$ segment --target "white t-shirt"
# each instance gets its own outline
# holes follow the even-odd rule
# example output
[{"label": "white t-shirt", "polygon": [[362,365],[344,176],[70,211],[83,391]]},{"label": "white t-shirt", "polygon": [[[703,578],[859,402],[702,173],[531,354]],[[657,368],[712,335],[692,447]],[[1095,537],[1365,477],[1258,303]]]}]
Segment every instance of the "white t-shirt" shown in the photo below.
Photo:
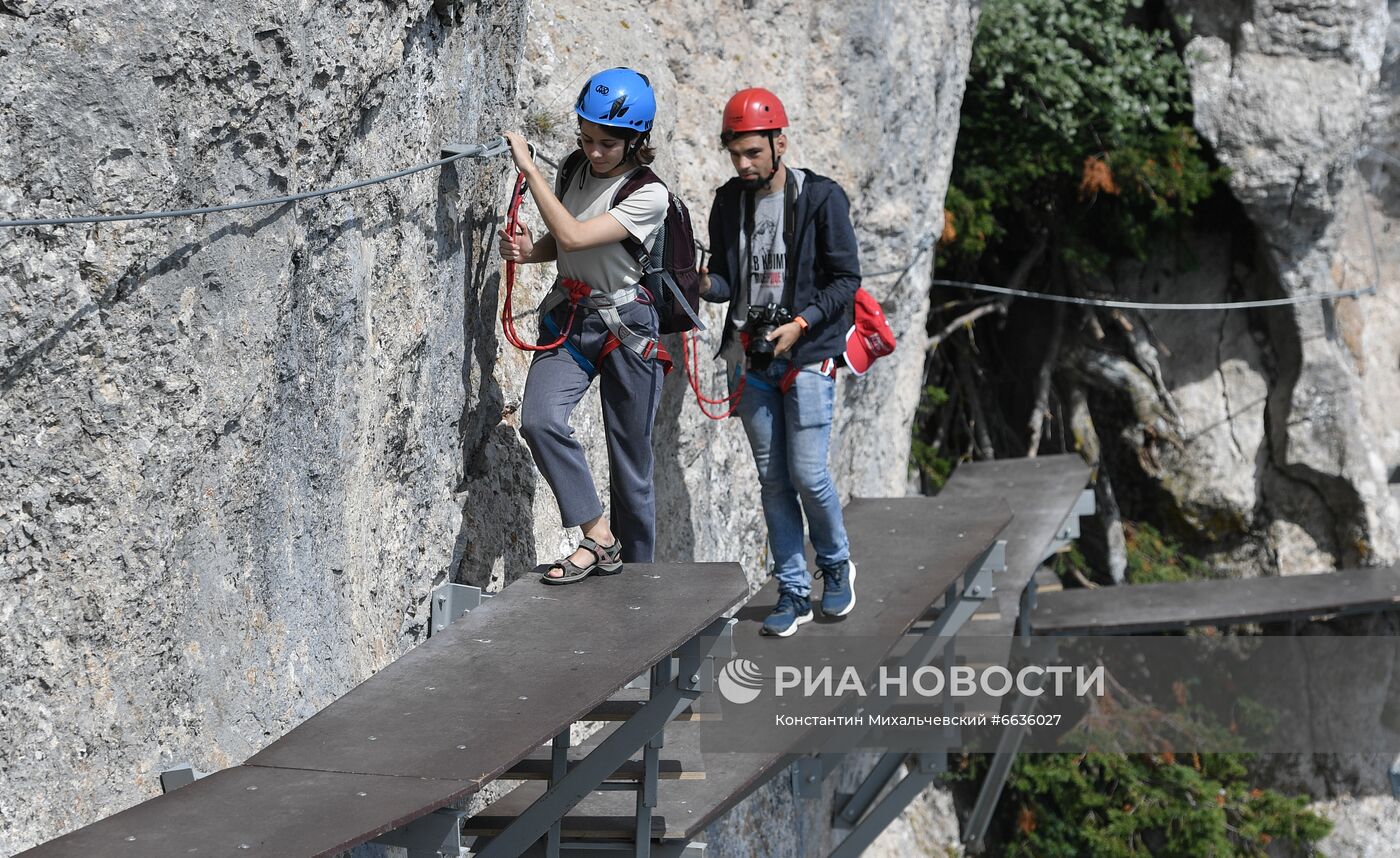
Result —
[{"label": "white t-shirt", "polygon": [[[562,198],[563,206],[581,222],[606,213],[611,215],[638,241],[649,247],[658,227],[663,223],[669,203],[668,191],[661,183],[652,183],[636,190],[615,207],[609,207],[616,193],[627,177],[627,173],[611,178],[596,178],[586,163],[570,179]],[[558,249],[557,268],[562,277],[579,280],[602,292],[612,292],[637,284],[644,274],[636,261],[620,242],[609,243],[573,253]]]}]

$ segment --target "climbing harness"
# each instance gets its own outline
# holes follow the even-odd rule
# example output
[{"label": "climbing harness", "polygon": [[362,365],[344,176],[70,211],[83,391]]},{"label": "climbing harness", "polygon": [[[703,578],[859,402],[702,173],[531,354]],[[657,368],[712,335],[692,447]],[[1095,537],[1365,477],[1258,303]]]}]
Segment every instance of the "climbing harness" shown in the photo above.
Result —
[{"label": "climbing harness", "polygon": [[[513,260],[505,260],[505,290],[501,319],[503,332],[508,342],[519,350],[530,352],[545,352],[564,347],[590,375],[596,373],[596,366],[585,359],[567,342],[581,309],[597,313],[610,333],[597,358],[598,363],[618,346],[624,346],[644,359],[654,359],[661,363],[665,374],[670,375],[674,361],[659,340],[635,332],[622,321],[619,308],[635,301],[649,305],[653,303],[652,296],[644,287],[634,286],[610,292],[598,292],[582,281],[561,277],[554,288],[541,304],[539,313],[543,330],[558,335],[549,343],[531,344],[520,336],[515,326],[513,302],[517,263]],[[520,227],[519,212],[526,188],[525,176],[522,170],[517,176],[508,210],[506,230],[508,235],[516,236]],[[561,328],[554,324],[551,314],[566,300],[570,306],[566,324]]]}]

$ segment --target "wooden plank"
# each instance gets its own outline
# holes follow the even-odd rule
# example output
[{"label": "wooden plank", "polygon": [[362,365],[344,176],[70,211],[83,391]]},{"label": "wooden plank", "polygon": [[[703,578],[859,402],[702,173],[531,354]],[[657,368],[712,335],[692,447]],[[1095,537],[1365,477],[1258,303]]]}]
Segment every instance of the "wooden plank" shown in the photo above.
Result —
[{"label": "wooden plank", "polygon": [[[663,840],[689,840],[699,833],[712,817],[717,795],[748,779],[751,773],[771,764],[771,754],[715,754],[705,754],[705,779],[668,781],[658,785],[658,807],[653,818],[653,838]],[[582,839],[614,839],[631,840],[635,831],[635,794],[628,792],[591,793],[565,818],[564,831]],[[496,835],[544,793],[545,783],[526,782],[465,823],[464,834],[482,836]],[[667,730],[668,746],[673,742],[700,746],[700,725],[681,724]],[[717,777],[720,789],[710,788],[707,783]]]},{"label": "wooden plank", "polygon": [[1090,473],[1080,456],[1071,454],[1022,459],[1012,459],[960,464],[938,497],[954,503],[969,498],[1004,497],[1016,517],[1003,535],[1007,542],[1007,569],[995,582],[997,590],[976,617],[975,634],[1013,634],[1019,613],[1021,593],[1037,570],[1046,551],[1089,482]]},{"label": "wooden plank", "polygon": [[[696,730],[682,731],[667,727],[664,746],[660,753],[666,755],[659,760],[659,778],[663,780],[699,780],[704,778],[703,760]],[[522,760],[505,773],[499,780],[548,780],[552,766],[552,748],[541,748]],[[615,730],[614,724],[595,732],[578,745],[569,748],[568,757],[571,765],[577,763]],[[635,781],[642,779],[643,770],[640,751],[614,773],[612,780]]]},{"label": "wooden plank", "polygon": [[205,858],[243,858],[268,855],[317,857],[335,854],[410,821],[476,789],[475,783],[241,766],[219,772],[25,852],[22,858],[162,858],[195,855]]},{"label": "wooden plank", "polygon": [[1198,626],[1266,622],[1341,612],[1386,610],[1400,606],[1400,568],[1386,567],[1297,576],[1203,581],[1067,590],[1042,596],[1032,616],[1032,629],[1037,634],[1126,634],[1169,630]]},{"label": "wooden plank", "polygon": [[520,580],[320,712],[248,761],[260,765],[488,782],[671,653],[742,599],[747,586],[737,564],[631,564],[623,574],[598,578],[560,589],[531,580]]},{"label": "wooden plank", "polygon": [[[940,596],[1002,533],[1012,518],[1005,502],[997,497],[970,497],[952,504],[941,498],[856,499],[846,507],[845,520],[854,559],[858,565],[856,609],[848,617],[833,621],[821,617],[806,625],[791,639],[763,638],[758,630],[777,599],[776,582],[770,581],[738,614],[734,638],[738,655],[768,647],[803,646],[803,639],[854,637],[876,642],[868,650],[875,653],[870,664],[856,667],[873,670],[879,657],[888,652]],[[666,782],[658,791],[658,812],[665,820],[664,840],[688,840],[789,763],[788,748],[772,748],[760,753],[704,753],[705,780]],[[596,793],[585,798],[574,810],[578,816],[623,818],[632,811],[632,796],[618,793]],[[541,784],[525,784],[483,811],[499,819],[514,818],[544,791]],[[674,724],[666,730],[668,736],[678,731],[705,729],[707,747],[723,746],[723,720],[718,725]],[[839,708],[842,701],[832,698],[832,712]],[[630,838],[633,828],[622,833]]]},{"label": "wooden plank", "polygon": [[[561,821],[562,836],[566,839],[597,840],[631,840],[636,829],[635,806],[635,797],[628,793],[608,793],[620,799],[616,803],[622,812],[616,815],[570,814]],[[500,834],[515,818],[515,814],[500,815],[488,812],[476,816],[466,822],[461,830],[464,836],[490,837]],[[667,831],[665,819],[654,814],[651,820],[651,837],[658,839],[665,837]],[[543,793],[544,784],[525,784],[512,794],[526,792],[536,797]],[[520,810],[528,807],[528,803],[523,803]]]}]

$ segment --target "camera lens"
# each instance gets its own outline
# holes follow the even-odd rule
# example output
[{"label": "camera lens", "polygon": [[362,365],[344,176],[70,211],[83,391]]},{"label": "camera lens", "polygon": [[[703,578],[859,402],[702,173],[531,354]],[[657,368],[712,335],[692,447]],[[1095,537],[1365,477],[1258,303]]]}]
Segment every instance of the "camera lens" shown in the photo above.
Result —
[{"label": "camera lens", "polygon": [[748,350],[748,355],[751,368],[760,371],[767,369],[773,360],[774,352],[774,344],[766,339],[767,334],[774,329],[770,327],[763,327],[758,330]]}]

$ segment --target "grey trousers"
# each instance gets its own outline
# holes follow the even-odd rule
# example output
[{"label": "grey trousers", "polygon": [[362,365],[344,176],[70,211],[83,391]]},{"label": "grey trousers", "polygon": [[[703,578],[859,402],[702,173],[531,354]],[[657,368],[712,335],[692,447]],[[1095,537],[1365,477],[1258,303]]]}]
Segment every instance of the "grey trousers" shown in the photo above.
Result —
[{"label": "grey trousers", "polygon": [[[615,536],[623,541],[623,562],[651,562],[654,556],[656,507],[653,480],[652,429],[660,398],[664,370],[656,360],[643,358],[625,347],[615,348],[599,361],[599,354],[610,335],[598,314],[580,309],[564,346],[536,354],[526,379],[521,414],[521,431],[539,469],[555,495],[565,527],[576,527],[604,513],[582,448],[568,420],[594,378],[598,377],[609,462],[611,525]],[[619,309],[624,323],[635,332],[656,336],[659,317],[651,306],[635,301]],[[552,342],[568,319],[568,307],[561,307],[551,314],[552,328],[542,324],[539,342]]]}]

